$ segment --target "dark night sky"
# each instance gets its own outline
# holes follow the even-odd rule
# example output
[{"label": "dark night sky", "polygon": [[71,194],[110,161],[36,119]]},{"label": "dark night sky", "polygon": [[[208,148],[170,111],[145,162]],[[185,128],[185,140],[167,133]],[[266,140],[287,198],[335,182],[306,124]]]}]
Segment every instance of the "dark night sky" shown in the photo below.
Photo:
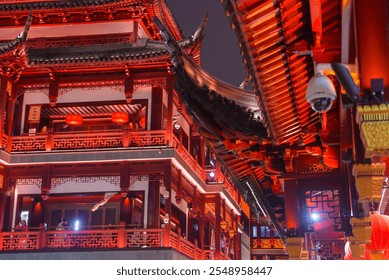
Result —
[{"label": "dark night sky", "polygon": [[188,37],[192,35],[200,24],[206,12],[208,12],[208,22],[205,31],[206,35],[203,42],[202,59],[203,67],[210,73],[224,81],[237,86],[244,80],[246,75],[241,57],[237,40],[235,33],[231,28],[227,18],[224,13],[223,5],[217,0],[165,0],[170,8],[185,36]]}]

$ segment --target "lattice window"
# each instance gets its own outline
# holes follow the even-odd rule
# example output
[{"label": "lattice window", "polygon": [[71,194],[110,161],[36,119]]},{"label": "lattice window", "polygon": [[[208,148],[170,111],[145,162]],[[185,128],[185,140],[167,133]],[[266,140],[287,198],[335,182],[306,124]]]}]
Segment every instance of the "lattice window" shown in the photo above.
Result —
[{"label": "lattice window", "polygon": [[343,231],[343,228],[340,213],[340,192],[337,188],[332,190],[309,190],[305,191],[306,208],[307,217],[306,215],[307,223],[307,230],[312,231],[316,230],[322,226],[324,226],[325,222],[331,222],[328,220],[332,220],[334,231]]}]

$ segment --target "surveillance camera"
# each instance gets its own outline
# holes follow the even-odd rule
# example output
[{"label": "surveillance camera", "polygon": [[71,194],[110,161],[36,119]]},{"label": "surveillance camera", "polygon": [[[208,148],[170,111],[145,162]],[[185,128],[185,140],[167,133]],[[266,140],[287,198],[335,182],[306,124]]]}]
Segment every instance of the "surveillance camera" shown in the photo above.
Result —
[{"label": "surveillance camera", "polygon": [[312,109],[318,113],[322,113],[327,111],[331,108],[333,100],[335,100],[337,95],[336,96],[336,91],[332,82],[328,77],[323,74],[324,73],[319,72],[315,76],[311,78],[308,84],[306,92],[306,99],[310,104]]}]

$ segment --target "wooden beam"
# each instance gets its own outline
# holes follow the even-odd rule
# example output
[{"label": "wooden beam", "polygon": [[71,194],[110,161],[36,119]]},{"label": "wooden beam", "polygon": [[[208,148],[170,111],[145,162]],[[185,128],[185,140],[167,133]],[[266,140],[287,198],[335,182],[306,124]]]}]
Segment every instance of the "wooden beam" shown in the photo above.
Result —
[{"label": "wooden beam", "polygon": [[[124,72],[123,68],[117,69],[119,68],[100,69],[91,67],[83,71],[80,69],[74,69],[74,71],[70,71],[64,72],[58,71],[57,76],[59,87],[71,84],[79,85],[80,83],[114,81],[118,81],[123,82],[123,76]],[[51,80],[47,77],[48,73],[43,73],[39,75],[34,74],[33,72],[29,73],[26,71],[19,81],[17,86],[22,86],[35,85],[40,84],[48,86]],[[166,78],[167,74],[165,68],[159,68],[161,69],[154,72],[150,72],[146,70],[132,73],[132,78],[135,84],[139,80],[146,80],[162,79]]]}]

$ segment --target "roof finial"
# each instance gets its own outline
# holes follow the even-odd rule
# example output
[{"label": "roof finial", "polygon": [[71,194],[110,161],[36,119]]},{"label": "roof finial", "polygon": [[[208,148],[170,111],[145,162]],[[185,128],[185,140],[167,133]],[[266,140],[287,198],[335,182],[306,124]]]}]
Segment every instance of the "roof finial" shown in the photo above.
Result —
[{"label": "roof finial", "polygon": [[24,27],[22,31],[18,37],[20,41],[26,41],[27,37],[32,21],[32,10],[30,11],[28,16]]},{"label": "roof finial", "polygon": [[195,41],[200,40],[205,36],[205,32],[204,32],[206,24],[208,20],[208,13],[207,11],[201,23],[195,32],[193,36],[192,34],[192,40]]}]

